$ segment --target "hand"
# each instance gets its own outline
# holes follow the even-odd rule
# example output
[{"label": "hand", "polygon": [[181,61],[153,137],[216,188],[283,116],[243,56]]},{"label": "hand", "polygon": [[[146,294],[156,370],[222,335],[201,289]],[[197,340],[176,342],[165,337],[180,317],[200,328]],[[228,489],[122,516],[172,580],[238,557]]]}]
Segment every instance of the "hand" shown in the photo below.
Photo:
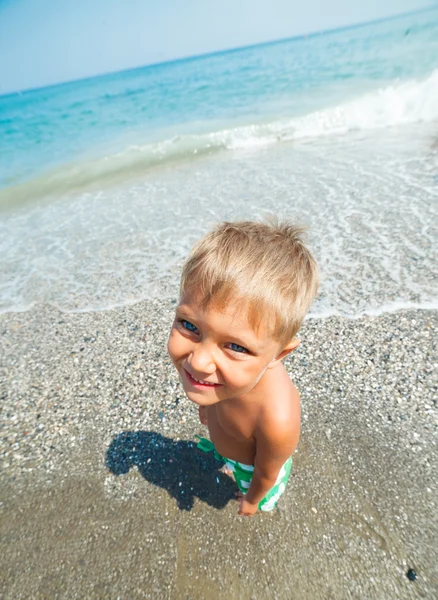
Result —
[{"label": "hand", "polygon": [[199,406],[199,411],[198,409],[199,414],[199,418],[202,425],[208,426],[207,415],[207,407],[205,406]]},{"label": "hand", "polygon": [[252,517],[256,513],[258,509],[258,504],[253,504],[249,503],[246,499],[246,495],[239,491],[236,495],[237,495],[239,507],[238,510],[238,514],[242,516]]}]

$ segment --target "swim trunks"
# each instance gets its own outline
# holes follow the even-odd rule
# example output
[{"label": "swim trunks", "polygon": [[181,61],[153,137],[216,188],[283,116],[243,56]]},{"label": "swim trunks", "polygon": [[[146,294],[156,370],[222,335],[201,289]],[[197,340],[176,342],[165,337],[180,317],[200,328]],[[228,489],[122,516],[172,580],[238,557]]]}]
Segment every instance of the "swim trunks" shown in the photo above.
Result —
[{"label": "swim trunks", "polygon": [[[239,489],[242,493],[246,494],[250,486],[254,470],[254,466],[241,463],[227,458],[220,455],[211,441],[205,438],[196,435],[199,441],[196,447],[205,452],[213,452],[216,459],[224,463],[227,468],[232,471],[237,485]],[[258,506],[259,510],[266,512],[273,510],[284,491],[292,469],[292,456],[284,464],[281,469],[274,485],[264,498],[260,501]]]}]

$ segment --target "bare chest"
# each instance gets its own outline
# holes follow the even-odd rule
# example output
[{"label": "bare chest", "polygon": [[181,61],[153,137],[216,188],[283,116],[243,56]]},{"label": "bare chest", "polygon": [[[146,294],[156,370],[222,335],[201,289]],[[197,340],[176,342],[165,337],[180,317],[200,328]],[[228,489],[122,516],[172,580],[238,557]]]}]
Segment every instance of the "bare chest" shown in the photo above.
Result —
[{"label": "bare chest", "polygon": [[237,441],[243,443],[253,441],[256,427],[257,415],[250,411],[239,408],[231,407],[224,408],[220,406],[212,406],[211,415],[209,413],[209,425],[210,433],[214,435],[213,429],[217,430],[222,436],[233,438]]}]

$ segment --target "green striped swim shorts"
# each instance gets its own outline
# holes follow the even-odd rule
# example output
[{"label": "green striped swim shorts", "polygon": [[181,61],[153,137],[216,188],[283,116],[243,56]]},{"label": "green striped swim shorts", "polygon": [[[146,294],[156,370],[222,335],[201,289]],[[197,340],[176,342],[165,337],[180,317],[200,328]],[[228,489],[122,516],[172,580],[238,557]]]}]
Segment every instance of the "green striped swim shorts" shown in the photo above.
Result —
[{"label": "green striped swim shorts", "polygon": [[[196,447],[205,452],[213,452],[216,459],[224,463],[227,468],[232,471],[237,485],[240,491],[245,494],[248,490],[251,483],[254,470],[254,466],[240,463],[222,456],[217,452],[213,443],[206,438],[195,436],[199,441]],[[273,510],[284,491],[292,469],[292,456],[284,464],[281,469],[274,485],[264,498],[260,501],[258,506],[259,510],[267,512]]]}]

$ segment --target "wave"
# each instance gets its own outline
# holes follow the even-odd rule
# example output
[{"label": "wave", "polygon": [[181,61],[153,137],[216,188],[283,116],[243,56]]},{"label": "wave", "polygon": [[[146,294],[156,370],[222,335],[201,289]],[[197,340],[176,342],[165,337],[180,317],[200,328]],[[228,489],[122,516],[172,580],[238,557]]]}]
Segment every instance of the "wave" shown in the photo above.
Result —
[{"label": "wave", "polygon": [[231,151],[261,147],[271,144],[343,134],[353,131],[379,129],[405,124],[438,120],[438,68],[425,79],[400,82],[374,91],[348,102],[298,117],[235,127],[199,134],[189,134],[177,136],[154,143],[143,145],[132,145],[121,152],[86,161],[66,164],[31,180],[0,190],[0,206],[13,206],[26,200],[94,187],[117,183],[133,177],[140,176],[152,168],[177,161],[188,160],[220,151]]},{"label": "wave", "polygon": [[385,87],[348,102],[335,107],[312,113],[301,118],[291,120],[286,135],[291,134],[290,140],[308,137],[318,137],[337,134],[343,134],[351,131],[379,129],[405,124],[420,122],[430,122],[438,119],[438,68],[429,77],[421,81],[412,80]]}]

